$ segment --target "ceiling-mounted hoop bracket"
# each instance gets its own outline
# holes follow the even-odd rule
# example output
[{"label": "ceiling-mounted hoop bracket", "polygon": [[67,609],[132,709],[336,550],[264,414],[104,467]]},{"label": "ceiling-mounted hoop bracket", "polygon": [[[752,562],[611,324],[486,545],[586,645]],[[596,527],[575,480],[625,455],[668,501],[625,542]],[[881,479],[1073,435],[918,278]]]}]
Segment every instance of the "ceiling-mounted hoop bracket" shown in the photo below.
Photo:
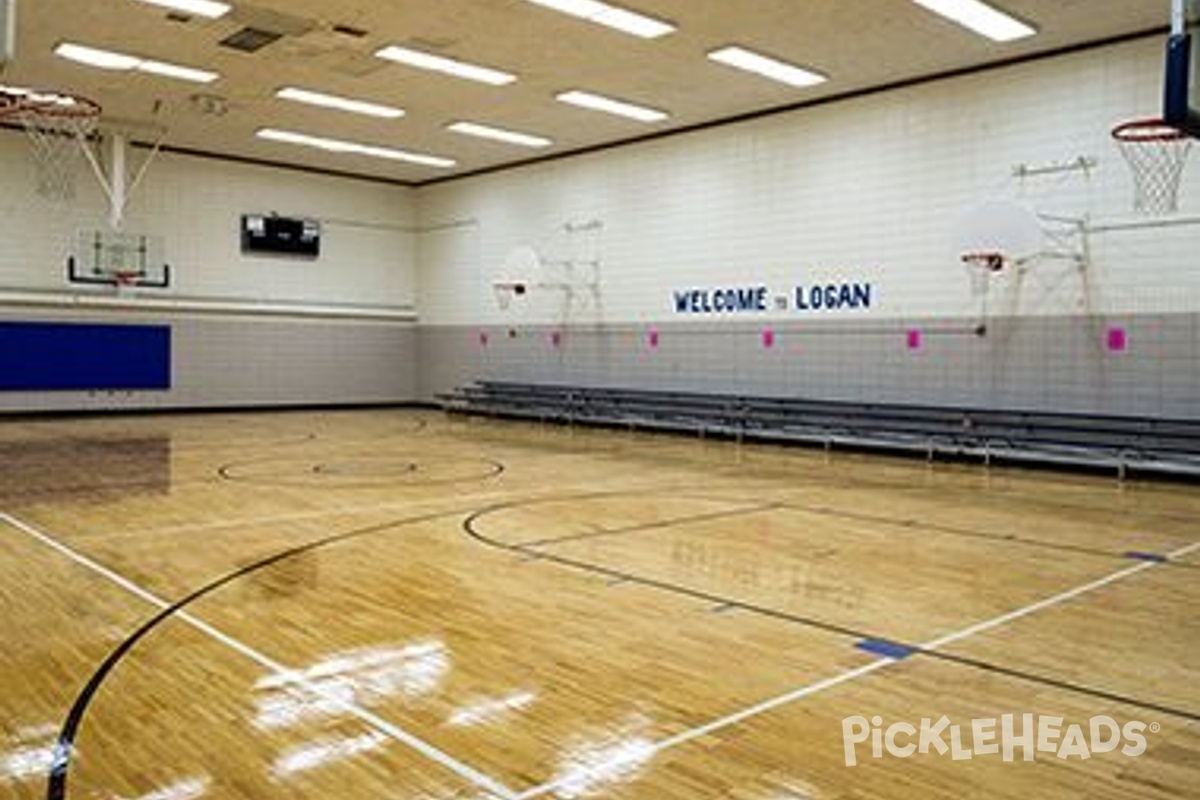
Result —
[{"label": "ceiling-mounted hoop bracket", "polygon": [[[127,209],[162,147],[167,133],[165,126],[117,120],[104,122],[95,134],[95,146],[89,141],[81,141],[80,146],[96,180],[109,202],[109,226],[114,231],[122,230]],[[129,151],[137,145],[149,151],[131,177]],[[102,160],[95,151],[107,144],[107,157]]]}]

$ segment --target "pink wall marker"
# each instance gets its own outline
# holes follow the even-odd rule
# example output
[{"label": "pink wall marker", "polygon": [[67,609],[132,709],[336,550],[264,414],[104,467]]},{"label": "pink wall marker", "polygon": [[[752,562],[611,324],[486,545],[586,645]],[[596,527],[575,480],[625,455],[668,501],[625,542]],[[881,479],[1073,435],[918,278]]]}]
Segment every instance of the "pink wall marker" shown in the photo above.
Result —
[{"label": "pink wall marker", "polygon": [[478,337],[479,345],[484,348],[487,348],[489,344],[489,334],[485,331],[479,331]]},{"label": "pink wall marker", "polygon": [[652,328],[648,331],[647,338],[647,344],[650,349],[656,349],[659,347],[660,339],[660,331],[656,328]]},{"label": "pink wall marker", "polygon": [[911,329],[907,331],[907,348],[910,350],[920,350],[922,346],[922,334],[920,330],[916,329]]},{"label": "pink wall marker", "polygon": [[1109,352],[1116,353],[1126,352],[1128,345],[1128,337],[1125,328],[1114,327],[1107,330],[1107,348]]},{"label": "pink wall marker", "polygon": [[766,349],[772,349],[774,346],[776,337],[773,329],[765,329],[762,334],[762,346]]}]

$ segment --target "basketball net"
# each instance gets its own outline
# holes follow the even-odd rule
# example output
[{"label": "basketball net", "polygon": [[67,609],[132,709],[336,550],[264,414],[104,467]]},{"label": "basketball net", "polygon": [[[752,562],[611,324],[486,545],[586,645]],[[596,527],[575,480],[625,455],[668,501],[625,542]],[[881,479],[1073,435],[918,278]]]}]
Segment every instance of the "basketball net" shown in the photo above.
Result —
[{"label": "basketball net", "polygon": [[21,124],[27,135],[37,168],[37,192],[50,201],[61,203],[72,201],[75,195],[75,175],[82,148],[87,146],[88,139],[95,131],[101,112],[99,105],[85,98],[63,94],[38,92],[20,89],[0,89],[5,98],[0,104],[0,118],[15,120]]},{"label": "basketball net", "polygon": [[112,273],[114,285],[117,290],[118,295],[129,295],[135,292],[137,288],[138,282],[143,276],[142,271],[128,270],[119,270]]},{"label": "basketball net", "polygon": [[970,277],[972,297],[976,299],[985,299],[990,285],[991,278],[1002,270],[1005,264],[1005,258],[1002,253],[989,251],[990,252],[976,252],[966,253],[961,256],[961,260],[967,269]]},{"label": "basketball net", "polygon": [[1178,211],[1178,194],[1182,175],[1192,143],[1188,135],[1156,119],[1124,122],[1113,129],[1112,135],[1132,173],[1134,181],[1134,209],[1141,213],[1158,216]]},{"label": "basketball net", "polygon": [[965,252],[960,257],[969,274],[972,299],[978,303],[977,318],[974,331],[977,336],[987,336],[989,315],[988,294],[992,279],[1002,271],[1007,263],[1004,253],[993,251]]}]

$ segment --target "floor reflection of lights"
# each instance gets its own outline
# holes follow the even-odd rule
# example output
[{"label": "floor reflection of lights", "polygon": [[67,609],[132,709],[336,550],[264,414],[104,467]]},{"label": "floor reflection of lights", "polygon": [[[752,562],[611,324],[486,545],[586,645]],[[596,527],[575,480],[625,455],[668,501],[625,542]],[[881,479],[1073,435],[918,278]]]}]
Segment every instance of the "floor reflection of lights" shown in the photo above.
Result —
[{"label": "floor reflection of lights", "polygon": [[447,720],[447,724],[453,727],[471,727],[493,723],[513,712],[524,710],[536,702],[536,694],[528,691],[518,691],[501,698],[481,700],[456,709]]},{"label": "floor reflection of lights", "polygon": [[388,742],[388,738],[379,732],[371,732],[357,737],[337,739],[321,739],[290,749],[279,756],[271,766],[271,776],[278,781],[284,780],[293,775],[351,759],[362,754],[380,749]]},{"label": "floor reflection of lights", "polygon": [[267,676],[257,682],[255,688],[259,693],[255,726],[262,730],[290,728],[309,721],[343,715],[352,707],[370,708],[395,697],[416,698],[430,693],[438,688],[451,666],[450,654],[443,642],[425,641],[398,648],[367,648],[334,654],[304,669],[280,675]]},{"label": "floor reflection of lights", "polygon": [[[208,790],[211,780],[206,777],[195,777],[181,780],[177,782],[132,799],[133,800],[195,800],[205,795]],[[113,800],[127,800],[122,797],[113,795]]]},{"label": "floor reflection of lights", "polygon": [[[54,723],[19,729],[12,739],[13,748],[0,756],[0,785],[11,782],[19,783],[45,779],[55,761],[59,731]],[[196,800],[207,793],[211,780],[207,776],[187,778],[133,797],[111,793],[104,795],[92,795],[107,800]]]},{"label": "floor reflection of lights", "polygon": [[624,725],[622,730],[606,733],[597,739],[580,741],[570,744],[561,759],[558,771],[547,787],[559,800],[576,800],[599,795],[611,784],[629,782],[636,778],[657,752],[653,740],[637,731],[649,729],[651,721],[639,717]]},{"label": "floor reflection of lights", "polygon": [[41,777],[47,773],[54,761],[58,731],[58,726],[51,724],[47,724],[19,729],[11,741],[12,749],[0,756],[0,781],[22,782]]}]

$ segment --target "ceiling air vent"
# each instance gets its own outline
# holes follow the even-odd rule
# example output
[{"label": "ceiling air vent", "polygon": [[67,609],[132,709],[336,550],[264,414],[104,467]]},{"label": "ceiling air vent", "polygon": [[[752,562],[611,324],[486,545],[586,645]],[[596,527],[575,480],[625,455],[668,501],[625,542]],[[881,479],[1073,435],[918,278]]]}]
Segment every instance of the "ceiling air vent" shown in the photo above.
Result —
[{"label": "ceiling air vent", "polygon": [[250,27],[246,27],[220,41],[220,45],[248,53],[256,52],[264,47],[273,43],[282,38],[282,34]]}]

